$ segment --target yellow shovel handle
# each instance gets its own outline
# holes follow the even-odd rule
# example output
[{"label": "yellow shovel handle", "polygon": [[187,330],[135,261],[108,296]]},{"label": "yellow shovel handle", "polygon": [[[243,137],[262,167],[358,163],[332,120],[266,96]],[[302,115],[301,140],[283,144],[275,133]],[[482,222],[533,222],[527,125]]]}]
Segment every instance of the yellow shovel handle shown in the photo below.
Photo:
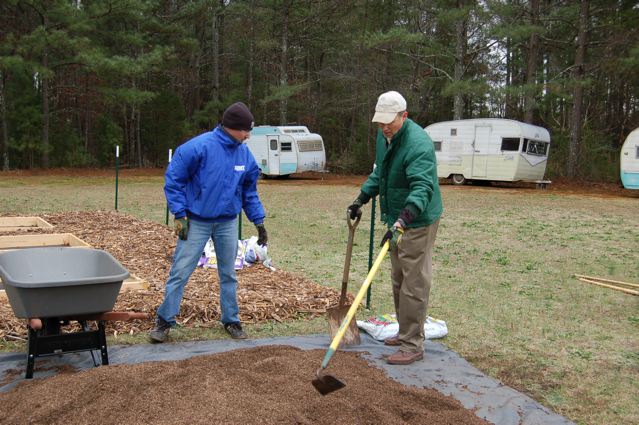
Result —
[{"label": "yellow shovel handle", "polygon": [[379,253],[367,276],[348,311],[331,343],[322,363],[321,369],[326,368],[330,359],[340,343],[342,338],[355,314],[357,310],[381,263],[389,249],[389,241],[386,241]]}]

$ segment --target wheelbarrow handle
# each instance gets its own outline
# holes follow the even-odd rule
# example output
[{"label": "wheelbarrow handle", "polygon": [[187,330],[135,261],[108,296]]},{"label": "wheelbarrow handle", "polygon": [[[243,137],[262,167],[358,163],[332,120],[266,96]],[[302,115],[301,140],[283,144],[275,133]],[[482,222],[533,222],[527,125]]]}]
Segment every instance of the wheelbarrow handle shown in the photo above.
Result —
[{"label": "wheelbarrow handle", "polygon": [[390,248],[390,242],[386,241],[382,247],[377,257],[353,302],[330,345],[323,360],[320,370],[325,369],[334,353],[337,349],[345,332],[346,331],[373,279],[377,272],[382,261]]}]

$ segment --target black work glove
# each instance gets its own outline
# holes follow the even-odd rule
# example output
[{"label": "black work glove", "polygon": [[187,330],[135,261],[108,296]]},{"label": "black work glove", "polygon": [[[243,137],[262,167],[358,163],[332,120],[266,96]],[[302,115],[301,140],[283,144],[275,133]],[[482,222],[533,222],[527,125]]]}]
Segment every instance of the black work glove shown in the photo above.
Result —
[{"label": "black work glove", "polygon": [[393,227],[387,231],[382,239],[380,247],[385,245],[386,241],[390,241],[390,245],[389,249],[391,250],[396,249],[400,242],[404,232],[404,228],[400,226],[397,226],[397,222]]},{"label": "black work glove", "polygon": [[258,232],[258,237],[257,244],[261,246],[267,245],[268,241],[268,235],[263,223],[262,224],[258,224],[257,223],[256,228]]},{"label": "black work glove", "polygon": [[176,218],[174,221],[174,227],[175,233],[179,238],[183,240],[187,240],[188,230],[189,225],[188,224],[188,219],[186,216],[181,218]]},{"label": "black work glove", "polygon": [[347,208],[347,213],[348,213],[351,220],[355,220],[357,217],[361,217],[362,214],[361,207],[363,203],[359,197]]}]

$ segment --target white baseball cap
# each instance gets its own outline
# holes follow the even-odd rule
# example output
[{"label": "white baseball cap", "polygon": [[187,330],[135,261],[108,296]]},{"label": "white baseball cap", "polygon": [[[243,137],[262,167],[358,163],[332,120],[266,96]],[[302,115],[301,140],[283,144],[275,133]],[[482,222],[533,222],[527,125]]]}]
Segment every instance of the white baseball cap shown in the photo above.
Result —
[{"label": "white baseball cap", "polygon": [[376,123],[389,124],[395,119],[398,113],[406,111],[407,107],[406,101],[402,95],[395,91],[389,91],[380,95],[375,109],[375,113],[372,122]]}]

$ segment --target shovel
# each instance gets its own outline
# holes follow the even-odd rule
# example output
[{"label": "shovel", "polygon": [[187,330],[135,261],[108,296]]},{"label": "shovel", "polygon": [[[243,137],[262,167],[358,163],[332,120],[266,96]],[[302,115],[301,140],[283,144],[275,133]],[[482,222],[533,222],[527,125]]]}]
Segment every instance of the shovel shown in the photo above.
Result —
[{"label": "shovel", "polygon": [[[349,230],[348,241],[345,260],[340,298],[338,306],[327,310],[327,316],[329,327],[329,335],[332,340],[337,333],[340,325],[350,309],[351,305],[345,305],[347,296],[347,291],[354,236],[356,228],[361,218],[361,214],[351,221],[349,212],[347,212],[346,219]],[[342,338],[341,346],[360,345],[360,340],[359,330],[356,321],[351,321]]]},{"label": "shovel", "polygon": [[383,246],[354,300],[347,313],[329,347],[319,368],[316,373],[316,377],[312,382],[313,385],[323,396],[344,387],[346,384],[330,374],[321,373],[326,369],[331,358],[337,349],[341,340],[356,312],[381,263],[389,249],[390,243],[388,240]]}]

